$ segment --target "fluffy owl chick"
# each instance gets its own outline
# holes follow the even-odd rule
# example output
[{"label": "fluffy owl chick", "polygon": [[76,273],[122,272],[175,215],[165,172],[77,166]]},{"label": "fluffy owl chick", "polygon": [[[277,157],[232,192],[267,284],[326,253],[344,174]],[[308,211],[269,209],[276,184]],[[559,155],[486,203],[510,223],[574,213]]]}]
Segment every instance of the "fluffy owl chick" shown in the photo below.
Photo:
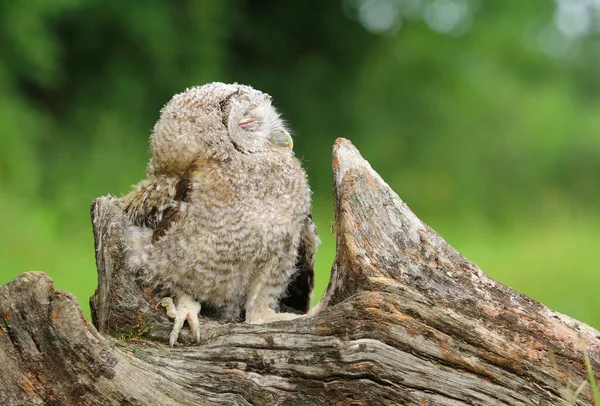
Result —
[{"label": "fluffy owl chick", "polygon": [[186,319],[194,335],[199,340],[198,315],[201,303],[219,309],[225,319],[238,320],[244,309],[246,322],[259,324],[296,318],[298,313],[277,313],[280,303],[303,314],[307,312],[313,285],[314,256],[319,240],[310,214],[311,196],[305,171],[292,151],[292,140],[279,114],[271,104],[271,97],[250,87],[236,84],[211,83],[200,87],[195,87],[173,97],[162,110],[151,137],[152,157],[147,169],[147,177],[122,199],[126,214],[132,219],[132,240],[127,255],[129,267],[143,272],[146,282],[170,291],[176,299],[176,304],[168,297],[161,302],[175,321],[170,341],[173,346]]}]

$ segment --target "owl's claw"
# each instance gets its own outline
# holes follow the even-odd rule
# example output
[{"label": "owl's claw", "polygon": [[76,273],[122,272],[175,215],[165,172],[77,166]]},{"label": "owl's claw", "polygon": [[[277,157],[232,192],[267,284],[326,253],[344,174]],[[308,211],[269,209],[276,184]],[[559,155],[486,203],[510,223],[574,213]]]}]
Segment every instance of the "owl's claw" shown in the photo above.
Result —
[{"label": "owl's claw", "polygon": [[172,298],[168,297],[162,299],[158,304],[165,307],[167,315],[171,318],[175,319],[173,328],[170,334],[170,338],[169,342],[171,347],[173,347],[178,338],[178,337],[186,319],[193,335],[197,342],[200,342],[200,328],[198,315],[201,309],[201,305],[190,296],[186,294],[179,294],[177,297],[177,307],[174,303]]}]

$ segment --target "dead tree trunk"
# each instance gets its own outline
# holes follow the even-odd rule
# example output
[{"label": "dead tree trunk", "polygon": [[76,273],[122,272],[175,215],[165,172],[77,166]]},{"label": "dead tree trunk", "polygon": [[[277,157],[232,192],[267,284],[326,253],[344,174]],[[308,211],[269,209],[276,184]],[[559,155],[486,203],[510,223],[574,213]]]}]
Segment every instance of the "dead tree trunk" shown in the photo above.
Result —
[{"label": "dead tree trunk", "polygon": [[[25,273],[0,288],[0,405],[159,405],[182,404],[378,405],[397,404],[426,405],[558,405],[586,379],[583,349],[589,351],[594,369],[599,367],[600,333],[589,326],[558,313],[490,279],[417,218],[347,140],[338,140],[334,146],[333,161],[337,254],[320,314],[314,317],[266,325],[224,324],[204,319],[202,344],[171,349],[166,344],[171,324],[156,306],[156,297],[123,268],[121,239],[127,224],[115,198],[98,198],[92,206],[99,286],[91,301],[94,326],[85,320],[75,298],[67,292],[54,290],[52,280],[43,273]],[[571,404],[590,404],[591,393],[586,387]]]}]

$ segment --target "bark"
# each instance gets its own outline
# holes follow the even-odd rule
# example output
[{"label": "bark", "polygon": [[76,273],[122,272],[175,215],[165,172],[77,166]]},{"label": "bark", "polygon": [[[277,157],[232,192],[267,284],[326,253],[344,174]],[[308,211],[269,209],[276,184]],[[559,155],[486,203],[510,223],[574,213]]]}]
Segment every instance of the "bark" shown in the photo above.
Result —
[{"label": "bark", "polygon": [[[93,326],[83,316],[74,296],[54,288],[51,278],[42,273],[25,273],[0,288],[0,405],[159,405],[176,404],[223,405],[319,405],[324,404],[362,405],[408,404],[417,405],[561,405],[587,379],[583,351],[587,351],[596,372],[599,365],[600,333],[587,325],[563,315],[489,278],[421,221],[366,162],[348,140],[338,139],[333,150],[333,173],[337,253],[330,281],[317,316],[266,325],[222,324],[208,316],[203,319],[202,344],[169,348],[166,344],[172,324],[156,306],[159,296],[145,287],[123,265],[124,234],[128,225],[115,198],[97,198],[92,207],[99,287],[91,300]],[[572,403],[591,404],[589,384]]]}]

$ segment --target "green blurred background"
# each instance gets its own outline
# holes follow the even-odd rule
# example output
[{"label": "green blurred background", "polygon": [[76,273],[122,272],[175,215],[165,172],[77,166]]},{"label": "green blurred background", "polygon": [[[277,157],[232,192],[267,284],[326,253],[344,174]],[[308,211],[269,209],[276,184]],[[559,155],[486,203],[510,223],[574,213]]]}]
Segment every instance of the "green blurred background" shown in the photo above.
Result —
[{"label": "green blurred background", "polygon": [[334,240],[328,228],[332,218],[330,149],[336,137],[348,137],[421,219],[496,279],[561,311],[600,328],[600,276],[597,259],[600,236],[600,2],[595,0],[307,0],[303,1],[231,0],[222,1],[12,0],[0,2],[0,210],[3,214],[0,236],[0,284],[27,270],[43,270],[53,277],[57,286],[74,292],[89,316],[88,299],[97,285],[88,205],[95,197],[107,194],[121,195],[144,176],[150,131],[164,102],[187,87],[213,81],[238,81],[270,93],[296,133],[296,153],[305,163],[314,191],[314,213],[323,241],[317,260],[317,294],[325,288],[334,254]]}]

